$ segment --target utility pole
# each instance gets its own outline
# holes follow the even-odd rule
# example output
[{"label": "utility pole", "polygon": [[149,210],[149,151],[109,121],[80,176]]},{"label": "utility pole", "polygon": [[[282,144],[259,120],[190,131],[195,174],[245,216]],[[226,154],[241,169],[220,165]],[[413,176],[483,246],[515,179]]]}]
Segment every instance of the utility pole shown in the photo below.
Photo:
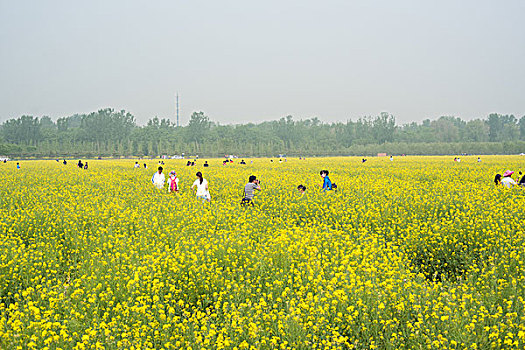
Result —
[{"label": "utility pole", "polygon": [[177,92],[176,97],[176,126],[178,127],[180,126],[179,121],[179,96]]}]

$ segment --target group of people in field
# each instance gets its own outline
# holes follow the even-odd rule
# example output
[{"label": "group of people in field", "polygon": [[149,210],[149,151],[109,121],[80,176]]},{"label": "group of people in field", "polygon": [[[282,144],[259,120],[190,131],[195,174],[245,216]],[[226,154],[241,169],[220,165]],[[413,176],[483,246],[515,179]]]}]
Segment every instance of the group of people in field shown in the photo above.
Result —
[{"label": "group of people in field", "polygon": [[88,162],[82,163],[82,160],[79,160],[77,164],[77,167],[81,169],[87,170],[88,168]]},{"label": "group of people in field", "polygon": [[[199,170],[196,174],[197,179],[196,179],[191,187],[192,192],[196,187],[196,197],[204,201],[211,201],[211,196],[208,189],[208,183],[206,179],[204,179],[202,174]],[[151,180],[153,185],[158,189],[164,189],[166,181],[162,166],[159,166],[157,172],[154,173]],[[168,193],[175,193],[179,191],[179,179],[175,171],[170,171],[167,182],[168,186]]]},{"label": "group of people in field", "polygon": [[[164,190],[166,182],[167,182],[168,192],[171,193],[175,193],[180,190],[179,183],[179,179],[175,171],[170,171],[167,181],[163,171],[163,167],[159,166],[157,170],[153,175],[151,179],[152,184],[159,190]],[[191,191],[195,191],[196,198],[205,202],[211,202],[211,197],[208,182],[203,176],[202,172],[199,171],[195,174],[196,178],[191,187]],[[251,175],[248,180],[248,182],[244,187],[244,193],[241,202],[242,205],[253,205],[253,201],[256,191],[261,191],[260,181],[255,175]],[[337,185],[330,180],[328,170],[321,170],[320,175],[324,182],[320,186],[323,192],[335,190],[337,189]],[[304,194],[307,188],[305,185],[300,184],[296,187],[299,193]]]},{"label": "group of people in field", "polygon": [[515,186],[525,187],[525,174],[524,176],[520,170],[519,174],[517,179],[516,180],[512,178],[512,175],[516,172],[509,170],[508,170],[503,173],[503,175],[499,174],[496,174],[494,181],[496,185],[497,186],[501,186],[500,185],[506,188],[511,188]]}]

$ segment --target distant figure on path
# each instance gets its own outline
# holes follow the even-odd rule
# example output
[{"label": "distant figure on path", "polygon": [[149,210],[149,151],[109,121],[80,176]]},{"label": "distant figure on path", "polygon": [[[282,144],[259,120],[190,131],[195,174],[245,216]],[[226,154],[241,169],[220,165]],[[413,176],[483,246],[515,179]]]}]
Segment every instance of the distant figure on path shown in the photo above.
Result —
[{"label": "distant figure on path", "polygon": [[203,199],[201,200],[210,202],[211,198],[209,191],[207,179],[204,179],[202,174],[199,170],[196,174],[197,179],[196,179],[191,187],[192,191],[196,186],[196,197],[199,199]]},{"label": "distant figure on path", "polygon": [[516,181],[513,179],[512,179],[511,175],[514,174],[514,171],[507,170],[503,175],[503,178],[501,179],[501,183],[504,187],[508,188],[512,188],[513,186],[517,185]]},{"label": "distant figure on path", "polygon": [[165,179],[165,175],[162,173],[163,169],[160,165],[158,168],[158,169],[157,173],[156,171],[152,178],[152,183],[158,188],[156,189],[161,189],[164,187]]}]

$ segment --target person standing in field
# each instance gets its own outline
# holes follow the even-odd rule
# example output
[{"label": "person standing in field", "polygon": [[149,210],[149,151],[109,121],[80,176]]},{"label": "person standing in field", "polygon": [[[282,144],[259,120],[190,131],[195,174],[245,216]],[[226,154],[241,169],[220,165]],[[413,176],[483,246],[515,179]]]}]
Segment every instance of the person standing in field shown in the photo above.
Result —
[{"label": "person standing in field", "polygon": [[138,162],[135,162],[134,168],[140,168],[140,166]]},{"label": "person standing in field", "polygon": [[84,170],[87,170],[88,168],[88,162],[86,161],[84,165]]},{"label": "person standing in field", "polygon": [[17,162],[16,168],[19,169],[21,168],[20,164]]},{"label": "person standing in field", "polygon": [[327,170],[321,170],[320,173],[321,177],[323,178],[322,191],[327,191],[332,190],[332,183],[328,176],[329,175],[329,171]]},{"label": "person standing in field", "polygon": [[174,192],[178,192],[178,186],[179,180],[177,176],[175,171],[171,171],[169,174],[168,183],[168,191],[169,193]]},{"label": "person standing in field", "polygon": [[163,169],[160,165],[158,168],[158,171],[154,174],[152,178],[152,182],[156,187],[157,189],[161,189],[164,187],[165,181],[165,175],[162,173]]},{"label": "person standing in field", "polygon": [[508,188],[512,188],[513,186],[517,185],[516,181],[511,177],[514,172],[514,171],[507,170],[503,175],[503,178],[501,179],[501,183],[504,187]]},{"label": "person standing in field", "polygon": [[210,202],[211,198],[209,191],[207,179],[204,179],[202,174],[199,170],[196,174],[197,179],[196,179],[191,187],[192,192],[195,187],[196,189],[196,197],[199,199],[203,199],[201,200]]},{"label": "person standing in field", "polygon": [[256,178],[256,176],[252,175],[249,178],[248,183],[245,185],[244,190],[244,197],[241,202],[241,204],[246,205],[251,205],[253,206],[254,191],[256,190],[261,191],[260,182]]}]

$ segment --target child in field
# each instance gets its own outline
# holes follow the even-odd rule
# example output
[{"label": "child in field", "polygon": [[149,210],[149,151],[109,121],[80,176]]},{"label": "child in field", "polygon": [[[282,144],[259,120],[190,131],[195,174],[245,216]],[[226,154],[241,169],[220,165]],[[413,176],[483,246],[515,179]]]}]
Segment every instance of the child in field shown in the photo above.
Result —
[{"label": "child in field", "polygon": [[178,186],[179,180],[176,175],[176,173],[175,171],[171,171],[169,174],[168,183],[168,191],[169,193],[174,192],[178,192]]},{"label": "child in field", "polygon": [[17,169],[20,169],[21,168],[19,163],[17,161],[17,166],[16,164]]},{"label": "child in field", "polygon": [[152,178],[152,182],[156,187],[157,189],[161,189],[164,187],[165,181],[165,175],[162,173],[163,169],[160,165],[158,168],[158,171],[154,174]]},{"label": "child in field", "polygon": [[88,168],[88,162],[86,161],[84,165],[84,170],[87,170]]},{"label": "child in field", "polygon": [[191,187],[192,191],[195,187],[196,189],[196,196],[198,199],[202,199],[204,201],[208,201],[208,203],[211,199],[211,198],[208,187],[208,183],[206,179],[204,179],[202,174],[200,171],[195,174],[197,178]]},{"label": "child in field", "polygon": [[140,166],[138,162],[135,162],[134,168],[140,168]]},{"label": "child in field", "polygon": [[327,191],[332,190],[332,185],[331,181],[328,176],[329,174],[328,170],[321,170],[320,173],[321,177],[323,178],[322,191]]},{"label": "child in field", "polygon": [[501,184],[501,178],[502,178],[501,174],[496,174],[495,178],[494,179],[495,184],[496,186]]},{"label": "child in field", "polygon": [[306,190],[306,186],[305,186],[301,184],[301,185],[298,186],[297,189],[301,194],[304,194]]}]

